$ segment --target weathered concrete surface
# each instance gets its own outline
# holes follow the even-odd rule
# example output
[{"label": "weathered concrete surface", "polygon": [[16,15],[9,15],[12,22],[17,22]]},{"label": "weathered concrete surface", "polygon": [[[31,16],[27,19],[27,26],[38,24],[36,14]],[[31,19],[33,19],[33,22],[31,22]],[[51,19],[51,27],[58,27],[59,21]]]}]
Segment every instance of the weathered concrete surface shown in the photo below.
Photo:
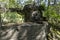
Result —
[{"label": "weathered concrete surface", "polygon": [[46,39],[47,29],[48,23],[46,22],[42,23],[44,24],[31,23],[23,23],[18,25],[16,24],[10,26],[6,25],[8,26],[2,26],[2,28],[0,30],[0,40],[48,40]]}]

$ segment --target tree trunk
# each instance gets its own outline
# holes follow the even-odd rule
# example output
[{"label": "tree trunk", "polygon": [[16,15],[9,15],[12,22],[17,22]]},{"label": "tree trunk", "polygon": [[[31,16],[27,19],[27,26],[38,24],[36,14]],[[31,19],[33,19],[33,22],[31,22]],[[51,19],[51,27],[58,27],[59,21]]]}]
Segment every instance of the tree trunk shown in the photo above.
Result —
[{"label": "tree trunk", "polygon": [[50,4],[50,0],[48,0],[48,7]]},{"label": "tree trunk", "polygon": [[0,28],[1,26],[1,12],[0,14]]},{"label": "tree trunk", "polygon": [[54,5],[56,5],[56,0],[54,0]]}]

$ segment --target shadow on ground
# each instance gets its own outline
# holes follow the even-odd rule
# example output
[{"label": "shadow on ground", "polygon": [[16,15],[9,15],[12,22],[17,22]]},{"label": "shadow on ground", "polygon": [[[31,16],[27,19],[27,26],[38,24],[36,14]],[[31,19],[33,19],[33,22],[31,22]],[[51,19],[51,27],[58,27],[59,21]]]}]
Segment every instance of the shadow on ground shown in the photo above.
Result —
[{"label": "shadow on ground", "polygon": [[33,23],[29,22],[31,23],[27,23],[17,24],[13,24],[9,25],[9,24],[2,26],[0,30],[0,40],[48,40],[46,39],[47,29],[48,23],[46,22],[42,24]]}]

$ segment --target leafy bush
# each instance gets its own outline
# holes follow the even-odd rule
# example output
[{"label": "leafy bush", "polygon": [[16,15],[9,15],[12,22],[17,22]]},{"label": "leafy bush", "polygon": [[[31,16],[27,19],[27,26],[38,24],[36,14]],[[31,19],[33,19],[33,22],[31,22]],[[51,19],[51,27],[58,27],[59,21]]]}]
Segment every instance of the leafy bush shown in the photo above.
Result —
[{"label": "leafy bush", "polygon": [[3,23],[4,22],[23,22],[23,18],[22,15],[20,15],[15,12],[7,12],[9,13],[2,14]]},{"label": "leafy bush", "polygon": [[50,6],[49,7],[45,12],[44,15],[45,16],[48,18],[48,22],[55,25],[58,23],[59,23],[60,19],[60,15],[59,15],[54,7]]},{"label": "leafy bush", "polygon": [[[49,38],[49,40],[55,40],[55,39],[59,40],[60,40],[60,13],[58,13],[57,8],[59,7],[55,6],[49,6],[44,13],[44,17],[45,15],[48,19],[48,21],[51,25],[50,26],[50,33],[48,34]],[[53,39],[53,38],[54,38],[54,39]]]}]

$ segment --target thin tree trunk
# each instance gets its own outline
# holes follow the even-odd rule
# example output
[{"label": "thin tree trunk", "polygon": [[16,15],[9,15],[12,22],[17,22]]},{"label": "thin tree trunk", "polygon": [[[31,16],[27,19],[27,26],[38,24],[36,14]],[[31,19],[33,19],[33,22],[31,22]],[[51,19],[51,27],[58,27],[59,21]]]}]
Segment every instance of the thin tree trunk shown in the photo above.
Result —
[{"label": "thin tree trunk", "polygon": [[56,5],[56,0],[54,0],[54,5]]},{"label": "thin tree trunk", "polygon": [[0,14],[0,28],[1,26],[1,12]]},{"label": "thin tree trunk", "polygon": [[50,0],[48,0],[48,7],[50,4]]}]

